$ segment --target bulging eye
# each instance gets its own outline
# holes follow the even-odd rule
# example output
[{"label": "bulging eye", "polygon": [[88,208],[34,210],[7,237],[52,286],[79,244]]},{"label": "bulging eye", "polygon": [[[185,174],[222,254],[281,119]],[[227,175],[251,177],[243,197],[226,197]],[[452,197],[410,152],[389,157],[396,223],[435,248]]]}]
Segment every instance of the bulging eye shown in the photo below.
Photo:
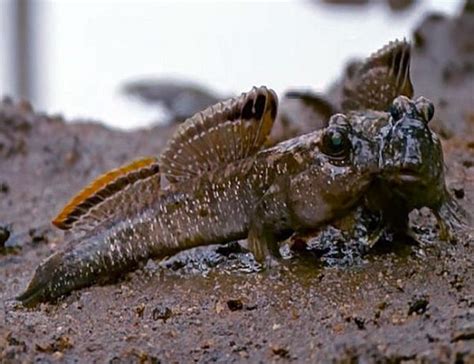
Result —
[{"label": "bulging eye", "polygon": [[391,106],[389,111],[392,117],[395,122],[401,119],[405,113],[407,113],[411,111],[412,107],[410,100],[405,96],[398,96],[398,97],[394,99]]},{"label": "bulging eye", "polygon": [[340,158],[344,157],[350,152],[351,144],[348,135],[348,130],[342,127],[338,126],[329,127],[323,137],[323,153],[333,157]]},{"label": "bulging eye", "polygon": [[420,97],[415,101],[415,105],[417,113],[423,118],[426,123],[429,123],[433,117],[435,112],[433,103],[428,99],[424,97]]}]

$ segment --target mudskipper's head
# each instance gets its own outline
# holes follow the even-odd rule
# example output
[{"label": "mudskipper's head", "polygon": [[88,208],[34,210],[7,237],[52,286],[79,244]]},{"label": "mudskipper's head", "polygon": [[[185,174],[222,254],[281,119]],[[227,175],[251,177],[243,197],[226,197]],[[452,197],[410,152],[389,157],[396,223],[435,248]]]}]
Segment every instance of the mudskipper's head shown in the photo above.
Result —
[{"label": "mudskipper's head", "polygon": [[328,127],[323,130],[321,139],[319,145],[319,161],[333,168],[334,171],[339,171],[356,178],[366,179],[378,172],[379,164],[379,153],[381,145],[380,141],[366,134],[364,130],[357,130],[353,128],[347,117],[343,114],[335,114],[330,118]]},{"label": "mudskipper's head", "polygon": [[382,175],[383,179],[389,183],[397,195],[405,200],[409,208],[419,208],[425,206],[432,208],[437,208],[444,198],[445,188],[443,152],[440,141],[436,134],[427,126],[434,114],[434,106],[428,99],[421,97],[413,101],[403,96],[399,96],[394,100],[390,110],[390,126],[385,130],[386,134],[383,139],[383,145],[381,161],[383,170]]},{"label": "mudskipper's head", "polygon": [[434,106],[428,99],[421,97],[413,101],[403,96],[399,96],[394,101],[390,110],[390,123],[384,131],[381,161],[381,179],[383,183],[388,183],[389,190],[401,205],[408,211],[418,208],[427,207],[431,209],[435,215],[441,228],[441,238],[445,240],[453,238],[453,232],[471,231],[472,216],[461,207],[448,191],[445,183],[443,151],[439,137],[427,126],[434,114]]},{"label": "mudskipper's head", "polygon": [[379,171],[379,159],[380,142],[374,139],[366,138],[360,131],[354,130],[344,114],[337,114],[332,116],[327,127],[303,137],[311,139],[313,144],[311,157],[312,166],[292,180],[292,193],[295,197],[293,203],[299,214],[300,220],[313,225],[343,214],[353,207],[361,198]]}]

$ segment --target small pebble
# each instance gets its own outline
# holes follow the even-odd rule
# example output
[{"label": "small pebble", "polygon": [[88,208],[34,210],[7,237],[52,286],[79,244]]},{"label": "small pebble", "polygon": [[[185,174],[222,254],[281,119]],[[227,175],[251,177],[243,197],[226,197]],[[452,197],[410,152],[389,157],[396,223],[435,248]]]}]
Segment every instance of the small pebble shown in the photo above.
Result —
[{"label": "small pebble", "polygon": [[0,185],[0,193],[4,193],[7,194],[9,192],[10,188],[8,184],[4,182],[1,182]]},{"label": "small pebble", "polygon": [[135,311],[137,314],[139,318],[143,318],[145,308],[145,304],[143,303],[139,304],[139,305],[135,307]]},{"label": "small pebble", "polygon": [[228,300],[227,303],[228,308],[232,311],[242,310],[243,308],[243,304],[241,300],[239,299],[235,299],[237,300]]},{"label": "small pebble", "polygon": [[288,350],[285,348],[277,346],[274,346],[271,348],[274,355],[283,358],[289,358],[289,350]]},{"label": "small pebble", "polygon": [[0,226],[0,248],[3,248],[6,242],[10,236],[10,232],[7,227],[3,226]]},{"label": "small pebble", "polygon": [[464,198],[465,194],[464,189],[462,188],[454,188],[453,190],[454,194],[457,199],[461,199]]},{"label": "small pebble", "polygon": [[363,318],[359,317],[355,316],[357,317],[353,317],[354,322],[359,330],[364,330],[365,328],[365,320]]},{"label": "small pebble", "polygon": [[161,320],[165,322],[172,316],[172,310],[169,308],[165,306],[157,306],[159,307],[155,307],[152,312],[152,316],[153,320],[158,321],[156,320]]},{"label": "small pebble", "polygon": [[411,301],[410,300],[409,306],[408,315],[410,315],[414,313],[418,314],[422,314],[426,312],[428,308],[429,301],[427,296],[425,295],[415,295]]}]

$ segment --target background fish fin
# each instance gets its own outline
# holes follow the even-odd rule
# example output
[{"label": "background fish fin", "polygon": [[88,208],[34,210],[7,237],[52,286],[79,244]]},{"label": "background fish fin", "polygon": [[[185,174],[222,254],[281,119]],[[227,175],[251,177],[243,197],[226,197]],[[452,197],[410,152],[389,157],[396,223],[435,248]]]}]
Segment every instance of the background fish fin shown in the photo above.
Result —
[{"label": "background fish fin", "polygon": [[413,96],[413,88],[410,77],[410,59],[411,55],[410,44],[405,40],[401,41],[397,40],[391,42],[373,54],[362,63],[352,70],[351,74],[343,86],[342,108],[344,112],[370,109],[380,111],[388,111],[394,98],[400,95],[404,95],[410,98]]},{"label": "background fish fin", "polygon": [[277,112],[277,96],[273,91],[264,87],[254,88],[251,91],[240,96],[214,105],[195,115],[183,123],[170,141],[160,157],[160,169],[169,182],[174,183],[198,176],[254,154],[262,148],[272,128]]},{"label": "background fish fin", "polygon": [[124,166],[112,170],[100,176],[84,188],[70,200],[52,222],[56,227],[66,230],[73,230],[73,232],[87,231],[106,221],[110,221],[124,212],[133,209],[143,208],[159,195],[160,189],[160,179],[159,166],[157,158],[142,158]]},{"label": "background fish fin", "polygon": [[[330,101],[322,94],[315,93],[310,91],[299,91],[294,90],[286,92],[285,96],[289,99],[296,100],[300,101],[302,107],[304,107],[309,111],[314,113],[320,115],[328,120],[333,115],[339,112],[336,106]],[[321,126],[326,127],[327,125]]]},{"label": "background fish fin", "polygon": [[324,95],[305,90],[300,91],[296,90],[287,91],[279,104],[278,115],[267,145],[273,145],[279,142],[317,130],[321,129],[326,127],[331,116],[339,111],[336,106],[327,99]]}]

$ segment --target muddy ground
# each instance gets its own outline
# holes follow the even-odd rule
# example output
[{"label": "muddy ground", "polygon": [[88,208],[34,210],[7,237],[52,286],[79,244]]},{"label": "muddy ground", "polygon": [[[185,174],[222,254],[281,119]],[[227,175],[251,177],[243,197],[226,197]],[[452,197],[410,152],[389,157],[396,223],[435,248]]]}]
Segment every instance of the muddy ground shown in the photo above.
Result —
[{"label": "muddy ground", "polygon": [[[142,155],[157,155],[175,126],[160,127],[132,132],[119,132],[94,123],[65,123],[61,118],[35,113],[28,104],[4,100],[0,106],[0,241],[6,239],[0,258],[0,362],[36,361],[45,362],[253,362],[428,362],[474,363],[474,244],[463,237],[453,244],[436,240],[434,221],[424,213],[418,216],[414,224],[424,226],[426,244],[414,246],[402,241],[377,246],[358,264],[329,267],[314,258],[296,258],[284,262],[281,267],[265,272],[250,272],[249,256],[234,247],[201,249],[181,256],[166,264],[152,262],[115,284],[91,287],[74,293],[55,304],[43,304],[35,309],[26,309],[12,299],[26,287],[37,264],[63,245],[62,235],[48,223],[70,196],[99,173]],[[466,34],[474,34],[474,17],[466,13],[462,18],[450,19],[435,15],[428,17],[416,32],[412,75],[416,93],[432,98],[437,107],[437,119],[433,124],[443,135],[449,186],[466,210],[474,212],[474,40]]]}]

